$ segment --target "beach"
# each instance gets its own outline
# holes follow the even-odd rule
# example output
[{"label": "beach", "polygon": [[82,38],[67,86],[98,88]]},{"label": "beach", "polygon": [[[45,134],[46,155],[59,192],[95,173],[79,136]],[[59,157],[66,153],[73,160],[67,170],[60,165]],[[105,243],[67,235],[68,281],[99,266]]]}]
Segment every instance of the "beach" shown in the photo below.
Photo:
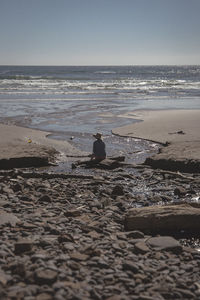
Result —
[{"label": "beach", "polygon": [[118,135],[139,138],[156,142],[167,147],[161,148],[159,153],[146,160],[147,163],[154,167],[167,169],[169,170],[182,171],[199,172],[200,163],[200,135],[199,131],[200,121],[200,110],[165,110],[161,111],[158,110],[154,111],[138,111],[128,115],[140,120],[137,123],[119,128],[115,128],[112,132]]},{"label": "beach", "polygon": [[[32,70],[22,67],[11,69],[4,67],[1,83],[0,106],[0,230],[1,234],[0,247],[0,299],[39,300],[67,299],[72,300],[92,299],[103,300],[130,300],[200,299],[200,275],[199,270],[200,248],[200,237],[199,233],[200,215],[199,98],[198,90],[199,82],[196,77],[200,69],[193,67],[150,67],[82,68],[56,67],[50,68],[36,67]],[[88,160],[88,155],[92,150],[93,134],[99,131],[103,133],[103,138],[107,147],[107,159],[91,168],[83,164],[77,164],[72,170],[72,165],[81,160]],[[20,71],[27,76],[17,76]],[[118,155],[119,160],[111,160]]]},{"label": "beach", "polygon": [[48,138],[49,132],[39,131],[41,130],[35,130],[18,126],[0,124],[0,137],[1,143],[0,160],[0,166],[7,169],[14,167],[38,167],[51,165],[53,163],[68,161],[70,156],[73,157],[83,156],[87,154],[86,153],[77,149],[70,144],[66,141],[62,141]]},{"label": "beach", "polygon": [[[146,299],[150,300],[181,299],[199,299],[200,294],[199,277],[200,242],[199,231],[200,213],[199,202],[200,196],[199,173],[184,173],[152,168],[146,165],[127,165],[122,163],[113,169],[94,169],[92,174],[74,171],[60,173],[32,168],[12,168],[8,170],[0,170],[0,228],[1,232],[0,251],[1,264],[0,275],[0,299],[7,299],[70,299],[105,299],[132,300]],[[23,156],[21,162],[32,155],[43,156],[53,152],[54,158],[58,155],[57,151],[64,148],[67,153],[71,153],[71,145],[54,142],[46,137],[47,133],[14,126],[1,125],[1,135],[2,149],[8,149],[0,154],[2,158]],[[132,133],[135,124],[130,126]],[[176,127],[170,126],[174,131]],[[73,154],[79,153],[72,150]]]},{"label": "beach", "polygon": [[[200,147],[199,121],[200,119],[200,110],[161,110],[157,111],[136,111],[125,116],[139,121],[132,124],[118,128],[112,129],[113,134],[121,136],[143,139],[155,142],[162,145],[169,145],[166,147],[162,148],[162,152],[154,156],[155,161],[161,159],[179,160],[183,161],[190,160],[194,160],[198,162],[200,159],[199,145]],[[88,155],[89,154],[76,148],[69,142],[48,138],[51,132],[45,132],[17,126],[0,124],[1,149],[0,158],[2,160],[7,160],[16,158],[35,157],[42,157],[50,161],[69,161],[71,157],[79,157]]]},{"label": "beach", "polygon": [[126,117],[133,118],[139,121],[133,124],[113,129],[112,132],[119,135],[150,140],[161,144],[179,142],[192,142],[200,140],[199,125],[200,127],[200,110],[188,110],[184,109],[180,110],[176,109],[177,110],[141,110],[126,114]]}]

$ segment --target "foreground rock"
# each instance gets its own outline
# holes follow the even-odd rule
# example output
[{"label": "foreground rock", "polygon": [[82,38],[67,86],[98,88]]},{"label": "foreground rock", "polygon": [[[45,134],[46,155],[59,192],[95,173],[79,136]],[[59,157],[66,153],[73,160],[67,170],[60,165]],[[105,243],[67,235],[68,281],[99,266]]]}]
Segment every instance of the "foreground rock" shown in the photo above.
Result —
[{"label": "foreground rock", "polygon": [[160,153],[146,159],[145,163],[146,165],[150,165],[152,168],[168,170],[172,171],[176,171],[192,173],[200,173],[200,160],[199,153],[200,145],[200,141],[195,141],[191,142],[179,142],[173,143],[164,148],[160,149]]},{"label": "foreground rock", "polygon": [[52,164],[51,160],[53,157],[53,153],[51,152],[52,153],[48,156],[28,156],[11,158],[5,159],[1,159],[0,162],[0,169],[4,169],[6,170],[14,168],[18,168],[37,167],[42,167],[47,166]]},{"label": "foreground rock", "polygon": [[126,230],[141,230],[145,232],[177,232],[183,230],[192,231],[194,232],[199,230],[200,218],[200,208],[195,208],[189,204],[183,204],[181,205],[154,206],[148,207],[131,209],[126,216],[124,222]]},{"label": "foreground rock", "polygon": [[[188,196],[197,198],[200,192],[199,183],[199,178],[191,179],[185,177],[176,179],[173,174],[159,174],[154,171],[147,169],[135,174],[129,174],[118,170],[108,171],[100,170],[94,175],[43,173],[17,170],[0,172],[0,220],[0,231],[1,235],[0,244],[0,300],[42,300],[46,299],[69,300],[130,300],[200,299],[200,278],[199,265],[200,253],[189,245],[186,239],[176,239],[168,235],[163,236],[154,236],[138,230],[124,231],[123,219],[133,204],[151,205],[153,201],[169,201],[174,197],[179,197],[178,201],[185,200]],[[174,193],[176,186],[179,193]]]}]

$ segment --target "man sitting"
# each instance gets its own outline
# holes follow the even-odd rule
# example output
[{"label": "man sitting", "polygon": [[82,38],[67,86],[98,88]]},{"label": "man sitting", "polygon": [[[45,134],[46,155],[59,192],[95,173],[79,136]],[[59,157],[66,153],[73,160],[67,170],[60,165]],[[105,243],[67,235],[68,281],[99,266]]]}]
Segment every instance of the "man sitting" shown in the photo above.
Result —
[{"label": "man sitting", "polygon": [[91,156],[91,160],[98,163],[99,162],[106,158],[106,148],[105,144],[102,139],[102,134],[100,133],[96,133],[98,134],[93,135],[96,139],[96,141],[94,141],[93,146],[93,152]]}]

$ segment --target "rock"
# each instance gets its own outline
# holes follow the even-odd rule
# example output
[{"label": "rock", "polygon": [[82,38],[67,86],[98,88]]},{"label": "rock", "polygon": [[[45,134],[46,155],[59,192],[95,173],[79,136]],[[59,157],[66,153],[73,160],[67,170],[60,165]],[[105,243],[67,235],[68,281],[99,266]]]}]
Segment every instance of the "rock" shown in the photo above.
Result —
[{"label": "rock", "polygon": [[10,213],[7,213],[2,210],[1,212],[0,210],[0,225],[4,225],[8,224],[12,226],[13,226],[17,225],[15,224],[21,221],[14,215]]},{"label": "rock", "polygon": [[174,195],[176,195],[180,197],[186,195],[187,193],[187,191],[182,187],[176,187],[174,191]]},{"label": "rock", "polygon": [[42,293],[38,295],[37,295],[35,299],[38,300],[53,300],[54,299],[52,295],[47,293]]},{"label": "rock", "polygon": [[124,189],[122,185],[117,185],[113,188],[112,192],[112,195],[115,196],[123,196],[124,194]]},{"label": "rock", "polygon": [[114,294],[114,295],[107,298],[105,299],[108,300],[128,300],[128,298],[124,295],[120,295]]},{"label": "rock", "polygon": [[[160,201],[159,196],[168,202],[174,199],[174,188],[180,186],[188,191],[186,200],[192,198],[194,202],[185,206],[184,210],[188,215],[192,210],[194,215],[190,215],[194,228],[199,229],[199,219],[195,222],[194,212],[199,212],[198,200],[200,191],[200,176],[196,174],[192,176],[168,172],[168,179],[160,175],[160,171],[146,170],[146,176],[142,165],[140,170],[136,171],[133,180],[127,176],[125,180],[121,173],[117,181],[118,173],[112,171],[94,170],[97,176],[61,173],[46,173],[34,170],[14,170],[10,172],[0,171],[0,199],[7,202],[2,213],[19,218],[20,222],[3,223],[0,227],[0,299],[48,300],[53,299],[62,300],[69,299],[80,300],[93,299],[97,300],[106,299],[158,300],[169,299],[200,299],[200,275],[199,271],[200,249],[199,233],[191,235],[189,240],[185,234],[180,237],[180,244],[176,241],[172,241],[168,229],[163,238],[150,233],[146,235],[149,229],[159,229],[159,225],[165,223],[160,228],[172,225],[172,233],[176,227],[176,218],[181,225],[190,224],[185,214],[179,217],[182,204],[163,206],[159,211],[159,206],[138,208],[135,215],[143,218],[140,222],[146,226],[144,230],[138,226],[134,225],[130,232],[124,230],[124,219],[132,215],[131,211],[133,206],[153,204],[151,201]],[[123,196],[110,196],[116,186],[122,186]],[[13,187],[17,182],[23,190],[13,193]],[[47,194],[52,202],[37,201]],[[195,192],[194,197],[189,193],[190,189]],[[14,247],[19,254],[15,256]],[[174,210],[169,208],[174,205]],[[20,241],[21,245],[15,246]]]},{"label": "rock", "polygon": [[48,203],[52,202],[51,198],[47,195],[43,195],[39,200],[39,202],[48,202]]},{"label": "rock", "polygon": [[176,292],[179,292],[181,294],[181,298],[184,299],[195,299],[195,296],[193,292],[192,294],[192,292],[187,290],[187,287],[186,289],[180,288],[176,288]]},{"label": "rock", "polygon": [[81,211],[77,209],[72,209],[65,211],[64,214],[66,217],[76,217],[81,215]]},{"label": "rock", "polygon": [[80,252],[74,252],[70,254],[70,258],[76,261],[84,261],[88,259],[90,257],[88,255],[79,253]]},{"label": "rock", "polygon": [[139,231],[131,231],[133,232],[129,232],[127,235],[127,238],[134,238],[132,239],[144,238],[144,233],[143,233]]},{"label": "rock", "polygon": [[150,252],[150,250],[148,246],[147,246],[145,242],[139,242],[135,244],[134,247],[134,253],[137,254],[145,254],[149,252]]},{"label": "rock", "polygon": [[158,195],[153,195],[155,196],[152,196],[150,200],[152,201],[150,202],[157,203],[162,202],[162,197]]},{"label": "rock", "polygon": [[107,169],[114,169],[120,167],[121,163],[120,165],[120,161],[109,159],[105,159],[103,160],[98,164],[100,168]]},{"label": "rock", "polygon": [[0,285],[1,283],[4,287],[6,285],[8,281],[12,279],[13,278],[9,275],[8,275],[5,273],[0,269]]},{"label": "rock", "polygon": [[131,271],[136,274],[139,273],[139,268],[136,264],[131,261],[127,261],[129,260],[125,261],[122,265],[124,271],[129,271],[127,270]]},{"label": "rock", "polygon": [[22,189],[21,185],[19,183],[15,183],[12,187],[13,191],[16,192],[23,190]]},{"label": "rock", "polygon": [[14,247],[16,248],[14,250],[15,254],[19,255],[17,254],[21,254],[25,252],[33,250],[32,249],[33,245],[32,241],[24,239],[22,239],[15,243]]},{"label": "rock", "polygon": [[162,237],[153,237],[147,240],[146,244],[152,248],[159,251],[163,250],[167,251],[171,251],[175,253],[181,253],[182,251],[182,247],[180,243],[172,237],[166,236]]},{"label": "rock", "polygon": [[53,270],[47,269],[43,269],[41,270],[37,270],[35,273],[35,279],[36,283],[40,285],[44,285],[45,284],[50,285],[56,281],[57,279],[57,272]]},{"label": "rock", "polygon": [[187,141],[189,142],[182,142],[172,143],[166,147],[163,147],[159,153],[145,159],[144,165],[148,165],[155,169],[162,169],[172,171],[178,171],[188,173],[199,173],[200,167],[200,162],[198,153],[200,142],[200,141],[191,142]]},{"label": "rock", "polygon": [[7,170],[15,168],[22,168],[35,167],[39,167],[48,166],[49,164],[49,157],[47,156],[29,156],[25,157],[25,156],[23,157],[14,157],[2,159],[0,159],[0,165],[2,170]]},{"label": "rock", "polygon": [[[8,203],[10,202],[3,199],[0,199],[0,207],[8,207],[10,203]],[[1,215],[0,214],[0,216],[1,216]]]},{"label": "rock", "polygon": [[12,272],[12,274],[16,274],[24,278],[26,273],[26,269],[25,264],[18,262],[14,262],[14,263],[8,266],[9,268]]},{"label": "rock", "polygon": [[58,237],[58,242],[60,243],[71,242],[75,242],[73,236],[70,234],[63,234]]},{"label": "rock", "polygon": [[166,232],[164,231],[171,232],[176,232],[182,230],[186,230],[194,232],[198,230],[200,221],[200,209],[192,207],[190,204],[182,204],[180,205],[154,206],[140,208],[136,208],[130,209],[124,219],[124,225],[126,230],[140,230],[144,232]]}]

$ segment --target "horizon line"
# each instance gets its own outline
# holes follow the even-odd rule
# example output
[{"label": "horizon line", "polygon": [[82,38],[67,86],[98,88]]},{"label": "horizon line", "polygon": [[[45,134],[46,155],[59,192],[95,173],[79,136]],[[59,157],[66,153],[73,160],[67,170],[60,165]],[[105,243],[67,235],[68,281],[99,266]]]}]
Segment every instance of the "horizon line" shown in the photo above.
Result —
[{"label": "horizon line", "polygon": [[11,66],[34,67],[117,67],[134,66],[200,66],[200,64],[118,64],[113,64],[109,65],[103,64],[99,65],[94,64],[90,64],[86,65],[87,64],[81,65],[83,64],[78,65],[70,64],[66,65],[66,64],[45,64],[0,64],[0,66]]}]

